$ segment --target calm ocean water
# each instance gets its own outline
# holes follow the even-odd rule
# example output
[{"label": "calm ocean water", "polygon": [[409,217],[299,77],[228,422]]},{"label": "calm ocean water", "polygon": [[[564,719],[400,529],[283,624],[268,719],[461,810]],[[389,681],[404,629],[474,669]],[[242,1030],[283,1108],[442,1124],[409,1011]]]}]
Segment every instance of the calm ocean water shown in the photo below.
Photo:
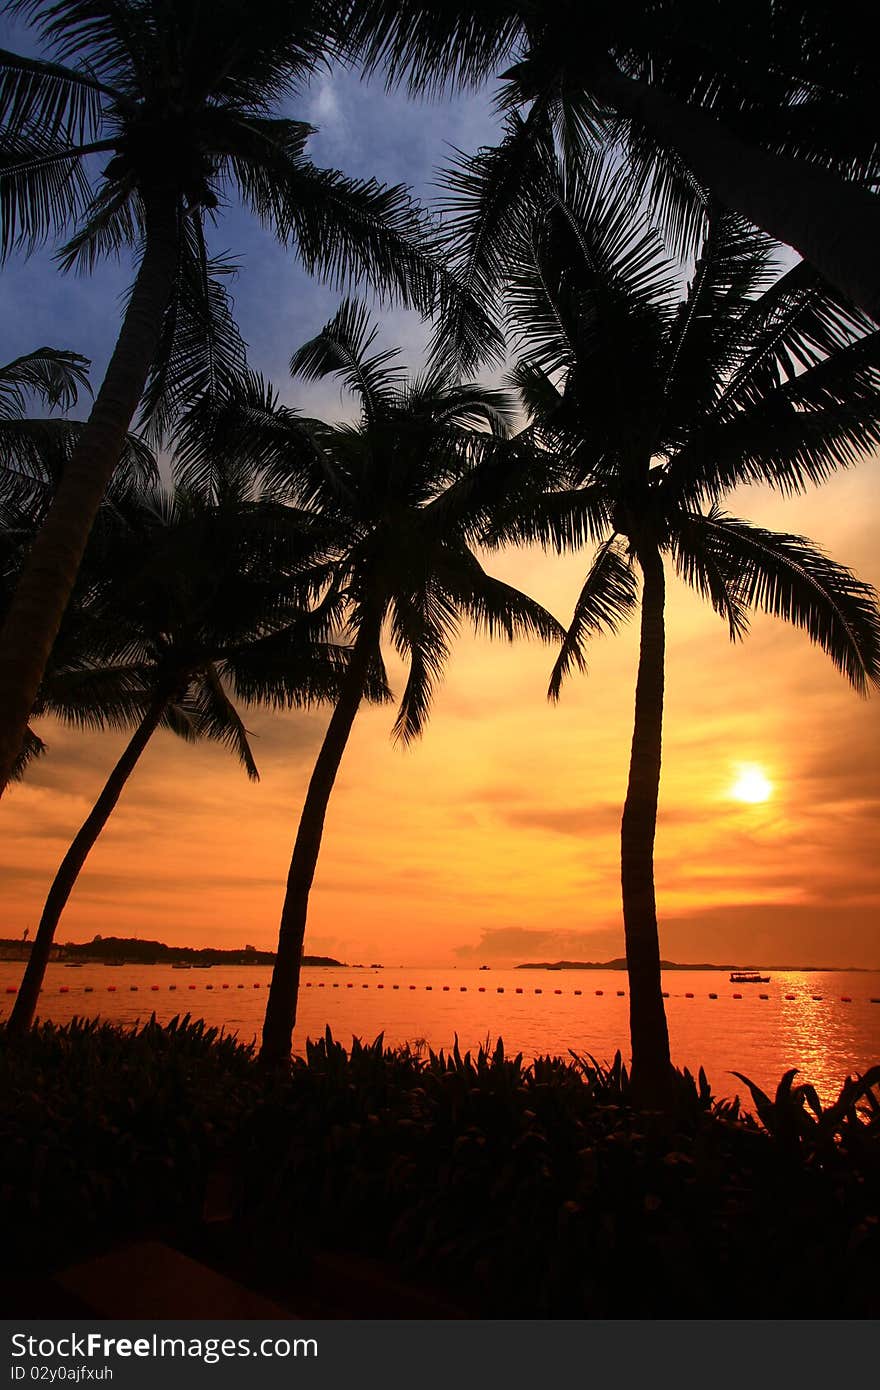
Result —
[{"label": "calm ocean water", "polygon": [[[309,969],[304,972],[295,1047],[329,1027],[346,1046],[354,1035],[369,1041],[382,1031],[388,1044],[424,1041],[435,1049],[451,1047],[457,1033],[462,1050],[502,1036],[508,1053],[567,1055],[569,1050],[606,1060],[627,1047],[626,975],[622,972],[388,968],[384,969]],[[880,972],[774,973],[768,985],[733,985],[725,972],[673,972],[664,978],[674,1059],[679,1066],[704,1066],[717,1095],[732,1095],[744,1088],[730,1073],[737,1069],[765,1087],[774,1085],[786,1068],[797,1067],[825,1098],[835,1095],[845,1075],[880,1062]],[[215,967],[209,970],[175,970],[170,967],[86,966],[71,969],[57,963],[49,968],[40,1006],[40,1016],[60,1022],[84,1014],[124,1023],[146,1020],[154,1010],[160,1022],[186,1011],[249,1041],[259,1034],[270,973],[266,967]],[[14,997],[5,991],[18,983],[23,966],[0,962],[0,1017],[7,1015]]]}]

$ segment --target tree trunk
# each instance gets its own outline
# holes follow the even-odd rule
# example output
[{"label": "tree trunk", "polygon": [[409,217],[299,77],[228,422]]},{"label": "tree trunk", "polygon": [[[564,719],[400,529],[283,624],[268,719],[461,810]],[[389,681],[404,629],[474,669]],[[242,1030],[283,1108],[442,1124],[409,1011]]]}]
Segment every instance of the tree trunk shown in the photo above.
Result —
[{"label": "tree trunk", "polygon": [[662,559],[656,545],[649,543],[637,551],[643,577],[640,650],[629,777],[621,830],[621,875],[627,966],[629,976],[633,1098],[639,1105],[662,1107],[669,1103],[673,1078],[662,989],[654,881],[654,849],[661,761],[662,720],[664,691],[664,618],[665,586]]},{"label": "tree trunk", "polygon": [[159,339],[176,272],[179,249],[177,200],[167,196],[155,198],[147,207],[144,254],[106,374],[81,438],[65,471],[46,518],[28,556],[0,634],[0,796],[5,789],[23,741],[24,733],[49,656],[74,584],[93,521],[120,457],[127,431],[139,403]]},{"label": "tree trunk", "polygon": [[667,95],[658,87],[628,78],[615,67],[603,65],[590,73],[589,82],[597,96],[625,116],[640,122],[663,143],[675,148],[699,181],[723,203],[778,240],[792,247],[851,301],[880,323],[880,198],[864,187],[807,162],[775,154],[741,139],[707,113]]},{"label": "tree trunk", "polygon": [[164,697],[156,700],[144,717],[107,780],[94,806],[70,846],[57,872],[49,891],[24,974],[7,1027],[7,1036],[21,1036],[29,1029],[33,1021],[57,926],[83,865],[117,803],[126,783],[159,723],[167,703]]},{"label": "tree trunk", "polygon": [[301,966],[310,892],[319,855],[326,812],[340,763],[363,695],[370,662],[378,636],[377,627],[365,620],[356,639],[341,690],[311,777],[302,811],[291,860],[280,924],[278,945],[262,1034],[261,1062],[271,1066],[283,1065],[290,1057],[292,1032],[295,1024]]}]

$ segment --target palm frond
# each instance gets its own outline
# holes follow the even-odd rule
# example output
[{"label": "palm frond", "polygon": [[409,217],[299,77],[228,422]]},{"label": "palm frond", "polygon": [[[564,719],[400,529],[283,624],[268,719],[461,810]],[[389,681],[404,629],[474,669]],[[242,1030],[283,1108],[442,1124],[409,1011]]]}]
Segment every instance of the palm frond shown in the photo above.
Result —
[{"label": "palm frond", "polygon": [[859,693],[866,693],[869,684],[880,684],[880,617],[875,590],[845,567],[834,562],[804,537],[766,530],[714,510],[706,517],[689,519],[693,532],[703,532],[703,542],[741,604],[767,612],[804,630],[814,644],[820,647]]},{"label": "palm frond", "polygon": [[246,348],[232,314],[232,306],[224,281],[236,274],[237,265],[222,257],[208,257],[201,219],[192,214],[184,223],[177,277],[163,327],[163,332],[143,397],[138,426],[156,446],[167,439],[177,421],[197,402],[205,412],[227,398],[246,371]]},{"label": "palm frond", "polygon": [[28,724],[21,749],[14,763],[10,776],[11,782],[19,782],[23,780],[33,763],[44,756],[48,751],[47,745]]},{"label": "palm frond", "polygon": [[572,619],[551,674],[547,696],[554,701],[559,699],[563,681],[573,668],[586,671],[585,645],[588,640],[604,631],[614,633],[636,608],[638,599],[638,583],[634,570],[619,538],[613,535],[599,547],[577,601]]},{"label": "palm frond", "polygon": [[705,534],[700,525],[702,516],[695,520],[689,512],[683,512],[676,517],[671,539],[671,549],[677,574],[687,584],[698,592],[728,624],[731,641],[741,640],[748,631],[748,616],[746,608],[739,594],[737,584],[718,562],[712,548],[705,545]]},{"label": "palm frond", "polygon": [[367,420],[378,420],[389,408],[400,388],[403,377],[402,368],[390,365],[400,356],[397,348],[381,350],[369,357],[368,353],[380,330],[372,320],[369,307],[359,300],[345,299],[332,319],[327,322],[318,334],[298,349],[290,359],[290,374],[314,381],[335,374],[340,375],[346,387],[359,396]]},{"label": "palm frond", "polygon": [[224,688],[220,676],[214,663],[208,663],[188,696],[195,710],[195,723],[198,736],[222,743],[236,756],[244,768],[250,781],[259,781],[259,772],[250,746],[249,735],[239,714]]},{"label": "palm frond", "polygon": [[24,415],[28,395],[35,395],[49,406],[67,411],[76,405],[80,389],[90,392],[88,377],[89,359],[73,351],[43,346],[0,366],[0,420],[20,418]]}]

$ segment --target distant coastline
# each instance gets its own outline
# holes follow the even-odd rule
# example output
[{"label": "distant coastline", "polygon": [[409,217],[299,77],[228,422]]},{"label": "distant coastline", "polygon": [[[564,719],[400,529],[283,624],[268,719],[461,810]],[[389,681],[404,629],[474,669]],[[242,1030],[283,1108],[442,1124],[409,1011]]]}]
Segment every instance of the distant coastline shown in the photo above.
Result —
[{"label": "distant coastline", "polygon": [[[810,972],[824,973],[833,972],[871,972],[872,967],[788,964],[764,965],[758,966],[751,964],[683,963],[661,960],[660,965],[663,970],[736,972],[759,969],[805,973]],[[580,961],[530,962],[517,965],[517,970],[613,970],[626,971],[626,958],[615,958],[604,962]]]},{"label": "distant coastline", "polygon": [[[52,947],[51,960],[60,962],[100,964],[110,962],[142,965],[171,964],[246,966],[275,964],[275,953],[259,950],[251,946],[235,949],[176,947],[157,941],[139,939],[96,936],[91,942],[56,945]],[[0,938],[0,961],[26,961],[30,955],[31,942]],[[343,967],[347,964],[330,957],[305,955],[302,962],[304,966]]]}]

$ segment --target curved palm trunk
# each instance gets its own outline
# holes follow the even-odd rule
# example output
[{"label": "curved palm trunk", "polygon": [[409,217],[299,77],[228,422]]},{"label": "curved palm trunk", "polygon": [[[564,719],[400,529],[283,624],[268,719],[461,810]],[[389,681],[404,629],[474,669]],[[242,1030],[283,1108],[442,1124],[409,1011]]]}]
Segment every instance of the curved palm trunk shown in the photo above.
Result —
[{"label": "curved palm trunk", "polygon": [[615,67],[603,65],[589,76],[596,93],[623,115],[640,121],[665,143],[675,147],[699,181],[725,205],[743,215],[774,238],[794,248],[847,297],[880,323],[880,262],[876,253],[880,240],[880,198],[863,187],[803,161],[768,152],[741,139],[703,111],[672,98],[657,87],[628,78]]},{"label": "curved palm trunk", "polygon": [[159,723],[167,703],[163,697],[152,705],[138,727],[106,782],[95,804],[67,851],[50,888],[25,971],[7,1027],[7,1036],[20,1036],[29,1029],[33,1021],[57,925],[86,860],[116,805],[126,783]]},{"label": "curved palm trunk", "polygon": [[94,406],[41,529],[28,556],[0,634],[0,796],[5,789],[20,749],[26,725],[76,577],[92,524],[122,450],[127,430],[139,403],[160,336],[163,319],[173,287],[178,261],[178,213],[175,199],[167,197],[148,204],[144,253],[116,345]]},{"label": "curved palm trunk", "polygon": [[667,1026],[662,993],[659,944],[655,898],[653,857],[661,762],[665,640],[664,623],[665,586],[662,559],[655,545],[639,548],[638,556],[643,574],[640,651],[629,778],[621,830],[621,875],[627,966],[629,978],[633,1097],[638,1104],[664,1106],[671,1096],[672,1077]]},{"label": "curved palm trunk", "polygon": [[378,634],[371,624],[363,623],[357,636],[338,700],[328,726],[307,790],[291,860],[280,924],[278,945],[262,1034],[261,1061],[270,1065],[284,1064],[290,1056],[292,1032],[295,1024],[301,966],[310,892],[320,850],[326,811],[339,767],[364,691],[372,652]]}]

